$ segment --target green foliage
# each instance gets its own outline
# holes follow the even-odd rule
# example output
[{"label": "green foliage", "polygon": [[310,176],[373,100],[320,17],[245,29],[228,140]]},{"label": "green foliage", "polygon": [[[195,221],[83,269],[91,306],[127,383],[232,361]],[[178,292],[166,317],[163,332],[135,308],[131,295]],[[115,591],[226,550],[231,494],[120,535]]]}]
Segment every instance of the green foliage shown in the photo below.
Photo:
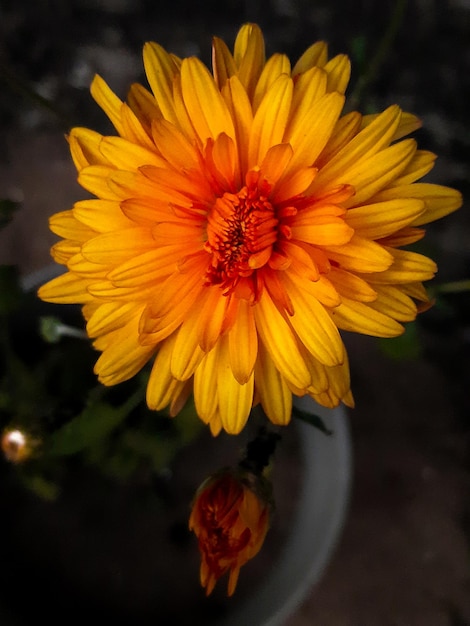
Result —
[{"label": "green foliage", "polygon": [[104,387],[96,379],[92,369],[97,355],[83,329],[83,318],[78,307],[58,307],[40,302],[34,294],[25,294],[20,287],[16,267],[0,267],[0,291],[6,296],[0,302],[0,430],[13,427],[18,428],[39,443],[29,459],[17,466],[18,479],[22,485],[42,499],[51,500],[56,499],[67,476],[79,467],[92,467],[101,475],[124,481],[143,470],[145,475],[157,474],[170,466],[178,451],[193,440],[204,426],[197,416],[191,401],[174,420],[165,413],[152,411],[146,407],[145,396],[148,374],[145,370],[131,380],[114,387]]},{"label": "green foliage", "polygon": [[52,501],[56,500],[59,494],[59,486],[55,483],[47,479],[42,475],[35,473],[32,474],[23,472],[21,475],[21,481],[24,487],[36,494],[40,498],[47,501]]},{"label": "green foliage", "polygon": [[292,413],[293,417],[297,418],[311,425],[319,430],[323,433],[330,436],[334,432],[327,428],[322,418],[315,414],[304,412],[293,405]]},{"label": "green foliage", "polygon": [[141,399],[140,392],[135,394],[119,407],[112,406],[102,401],[92,402],[79,414],[67,422],[50,436],[48,440],[47,454],[51,456],[66,456],[75,454],[87,448],[95,445],[107,437],[119,426]]},{"label": "green foliage", "polygon": [[62,337],[61,326],[62,325],[60,321],[57,317],[53,316],[43,316],[40,320],[39,332],[42,338],[46,341],[50,343],[55,343],[59,342]]},{"label": "green foliage", "polygon": [[22,296],[19,284],[17,267],[10,265],[0,265],[0,315],[6,315],[11,313],[18,308]]},{"label": "green foliage", "polygon": [[422,346],[417,322],[413,322],[405,325],[405,332],[400,336],[392,338],[383,339],[379,339],[379,345],[383,354],[394,360],[416,360],[422,355]]}]

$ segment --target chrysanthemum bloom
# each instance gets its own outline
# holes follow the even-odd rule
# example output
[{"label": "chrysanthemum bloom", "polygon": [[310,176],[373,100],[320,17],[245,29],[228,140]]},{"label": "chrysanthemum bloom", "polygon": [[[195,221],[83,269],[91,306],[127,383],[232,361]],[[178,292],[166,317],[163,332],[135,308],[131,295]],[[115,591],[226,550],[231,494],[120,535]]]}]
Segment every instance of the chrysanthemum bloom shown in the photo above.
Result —
[{"label": "chrysanthemum bloom", "polygon": [[201,555],[200,581],[209,596],[218,579],[229,571],[228,590],[229,597],[234,593],[241,567],[258,553],[264,541],[269,525],[270,502],[260,492],[267,481],[261,477],[251,476],[261,487],[259,491],[255,491],[255,483],[251,485],[244,474],[226,470],[210,478],[199,488],[194,501],[188,527],[196,534]]},{"label": "chrysanthemum bloom", "polygon": [[399,140],[419,126],[418,119],[393,105],[379,115],[341,114],[351,65],[343,54],[328,60],[326,44],[319,42],[308,48],[292,69],[288,57],[277,53],[266,61],[262,33],[256,25],[244,25],[237,36],[233,56],[222,40],[213,40],[213,76],[198,58],[179,59],[152,42],[144,47],[144,63],[151,91],[134,84],[124,104],[98,76],[92,83],[91,94],[113,122],[119,136],[105,136],[83,128],[74,128],[68,137],[80,184],[95,196],[51,217],[51,229],[62,238],[51,253],[69,271],[40,288],[39,297],[55,303],[82,303],[88,332],[100,354],[95,371],[106,386],[128,379],[153,359],[147,394],[148,406],[177,413],[193,389],[198,415],[217,433],[222,429],[235,434],[242,429],[254,404],[260,403],[272,423],[283,425],[290,421],[292,395],[309,394],[324,406],[352,405],[347,357],[338,328],[382,337],[398,336],[417,313],[416,301],[428,301],[422,282],[435,276],[435,262],[403,247],[422,238],[422,226],[460,207],[460,193],[450,188],[416,181],[432,169],[435,155],[418,149],[414,139]]}]

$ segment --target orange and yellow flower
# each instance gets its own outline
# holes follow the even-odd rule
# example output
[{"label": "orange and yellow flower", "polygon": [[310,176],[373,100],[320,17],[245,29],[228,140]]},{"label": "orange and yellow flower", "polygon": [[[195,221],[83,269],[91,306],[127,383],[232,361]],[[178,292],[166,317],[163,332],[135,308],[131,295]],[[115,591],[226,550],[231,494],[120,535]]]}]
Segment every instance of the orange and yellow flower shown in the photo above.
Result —
[{"label": "orange and yellow flower", "polygon": [[105,136],[84,128],[74,128],[68,137],[80,184],[94,196],[51,218],[49,227],[63,239],[52,248],[52,255],[69,271],[40,288],[39,297],[55,303],[82,303],[88,332],[101,354],[96,363],[96,374],[106,386],[131,378],[149,361],[154,361],[147,388],[147,405],[176,414],[192,391],[199,416],[213,431],[240,432],[254,404],[260,403],[271,422],[282,426],[290,421],[292,395],[309,394],[323,406],[352,405],[347,357],[339,329],[389,338],[403,333],[402,323],[415,319],[418,302],[428,301],[422,282],[432,278],[437,268],[431,259],[403,248],[424,237],[422,226],[457,209],[462,202],[458,191],[419,180],[433,168],[434,154],[418,149],[414,139],[401,139],[420,126],[417,118],[392,105],[379,115],[342,114],[350,70],[349,58],[342,54],[328,60],[326,43],[310,46],[292,68],[287,56],[277,53],[266,60],[262,33],[255,24],[241,27],[232,54],[221,39],[213,39],[213,74],[196,58],[179,59],[154,43],[144,45],[144,64],[151,92],[136,83],[124,103],[97,76],[90,91],[116,128],[117,136]]},{"label": "orange and yellow flower", "polygon": [[[260,493],[256,491],[243,474],[226,470],[210,478],[202,484],[196,495],[189,521],[189,527],[196,534],[201,555],[200,579],[207,595],[211,593],[218,579],[229,571],[228,594],[230,597],[235,591],[241,567],[258,553],[263,543],[269,527],[270,501]],[[251,475],[252,481],[268,483],[264,478]]]}]

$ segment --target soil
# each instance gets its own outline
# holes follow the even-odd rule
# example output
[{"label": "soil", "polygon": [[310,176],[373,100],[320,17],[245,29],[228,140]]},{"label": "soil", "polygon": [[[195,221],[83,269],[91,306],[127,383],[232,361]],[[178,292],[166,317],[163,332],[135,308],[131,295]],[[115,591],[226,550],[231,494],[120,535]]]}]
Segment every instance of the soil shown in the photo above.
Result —
[{"label": "soil", "polygon": [[[210,38],[214,33],[231,42],[241,22],[258,20],[265,33],[269,52],[284,50],[294,60],[313,40],[329,40],[331,53],[349,53],[354,64],[350,95],[358,93],[353,89],[391,24],[396,6],[405,6],[396,35],[391,38],[378,72],[372,76],[355,105],[364,112],[378,111],[395,102],[420,116],[424,127],[415,134],[420,146],[440,155],[427,180],[456,187],[468,197],[470,174],[470,124],[467,116],[470,91],[470,3],[466,0],[355,1],[263,0],[191,3],[179,0],[157,4],[148,0],[87,0],[28,2],[3,1],[0,16],[0,80],[4,79],[0,109],[0,197],[22,201],[22,209],[0,237],[0,261],[19,264],[24,273],[49,263],[49,248],[55,239],[47,230],[47,216],[68,208],[85,193],[78,187],[63,135],[73,123],[106,132],[108,124],[87,93],[92,74],[99,72],[122,97],[131,82],[143,80],[140,52],[144,41],[155,40],[179,55],[198,54],[207,62]],[[417,341],[402,346],[365,337],[347,336],[356,404],[350,415],[354,453],[353,490],[350,509],[342,540],[326,573],[285,626],[470,626],[470,422],[470,349],[470,294],[466,292],[442,295],[434,308],[422,314],[416,327]],[[440,265],[436,284],[470,277],[470,213],[467,199],[462,210],[428,228],[426,250]],[[24,85],[30,86],[61,110],[61,118],[24,96]]]}]

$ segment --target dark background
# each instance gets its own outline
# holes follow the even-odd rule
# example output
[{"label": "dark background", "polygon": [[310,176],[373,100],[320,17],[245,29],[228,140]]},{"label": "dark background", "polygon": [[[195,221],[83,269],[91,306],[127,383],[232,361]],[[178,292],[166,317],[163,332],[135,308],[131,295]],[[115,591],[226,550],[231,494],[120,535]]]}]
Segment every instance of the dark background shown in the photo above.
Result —
[{"label": "dark background", "polygon": [[[70,207],[81,195],[63,136],[72,125],[89,126],[106,133],[109,124],[88,93],[88,85],[97,71],[122,98],[131,82],[144,81],[140,50],[146,40],[155,40],[180,56],[195,54],[210,62],[210,38],[215,33],[231,45],[241,23],[256,20],[264,30],[268,54],[285,51],[293,61],[313,42],[322,38],[330,43],[330,54],[347,53],[353,60],[352,94],[360,76],[370,75],[370,63],[380,49],[381,64],[354,104],[363,112],[376,112],[395,102],[424,121],[416,135],[421,147],[435,151],[440,157],[427,180],[459,188],[468,198],[470,165],[470,0],[410,0],[401,4],[390,1],[231,0],[203,2],[135,0],[0,1],[0,197],[20,201],[23,207],[6,231],[0,233],[0,261],[19,264],[24,273],[49,263],[48,249],[54,238],[47,230],[47,216]],[[291,619],[287,626],[468,626],[470,622],[470,456],[469,452],[470,370],[469,291],[439,296],[434,308],[420,316],[411,341],[400,344],[363,337],[348,337],[356,408],[350,415],[355,460],[351,507],[343,536],[326,575]],[[429,227],[425,251],[439,263],[436,285],[470,278],[470,217],[468,200],[459,212]],[[31,100],[31,89],[54,105],[52,113],[44,102]],[[393,38],[391,29],[395,19],[399,25]]]}]

